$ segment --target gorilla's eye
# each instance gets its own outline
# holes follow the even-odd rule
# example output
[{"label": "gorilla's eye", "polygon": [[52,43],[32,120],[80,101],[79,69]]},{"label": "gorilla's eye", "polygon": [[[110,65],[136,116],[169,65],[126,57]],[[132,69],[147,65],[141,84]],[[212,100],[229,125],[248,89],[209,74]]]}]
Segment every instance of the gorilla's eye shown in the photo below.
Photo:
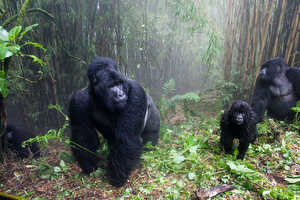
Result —
[{"label": "gorilla's eye", "polygon": [[261,75],[265,75],[267,71],[267,68],[262,68],[264,69],[261,69],[260,73]]},{"label": "gorilla's eye", "polygon": [[111,85],[109,86],[112,87],[117,86],[122,84],[121,80],[117,80]]}]

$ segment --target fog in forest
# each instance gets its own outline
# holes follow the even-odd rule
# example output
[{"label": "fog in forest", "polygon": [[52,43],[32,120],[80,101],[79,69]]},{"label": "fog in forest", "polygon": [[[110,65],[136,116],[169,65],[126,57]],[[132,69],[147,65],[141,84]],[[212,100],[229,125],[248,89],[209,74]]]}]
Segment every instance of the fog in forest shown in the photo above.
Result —
[{"label": "fog in forest", "polygon": [[[87,78],[86,73],[87,65],[95,56],[105,56],[113,58],[118,64],[120,71],[129,78],[137,80],[154,99],[157,105],[163,95],[168,99],[185,94],[194,94],[201,98],[197,112],[207,108],[208,103],[212,107],[225,106],[233,100],[238,98],[250,100],[256,75],[262,62],[276,56],[283,56],[290,65],[299,65],[299,31],[294,31],[297,25],[295,19],[298,1],[288,1],[287,5],[282,5],[282,1],[230,1],[158,0],[135,1],[103,0],[81,0],[55,1],[39,0],[30,2],[24,22],[24,27],[34,24],[39,24],[26,37],[29,41],[40,43],[47,50],[43,51],[30,45],[23,48],[24,53],[36,55],[45,62],[44,67],[26,57],[15,57],[11,60],[9,74],[8,116],[40,130],[46,131],[50,128],[57,127],[63,123],[64,119],[57,111],[48,108],[49,104],[60,105],[64,113],[68,113],[68,105],[72,93],[87,86]],[[4,16],[1,20],[3,27],[9,30],[14,26],[14,17],[23,4],[19,1],[0,0]]]}]

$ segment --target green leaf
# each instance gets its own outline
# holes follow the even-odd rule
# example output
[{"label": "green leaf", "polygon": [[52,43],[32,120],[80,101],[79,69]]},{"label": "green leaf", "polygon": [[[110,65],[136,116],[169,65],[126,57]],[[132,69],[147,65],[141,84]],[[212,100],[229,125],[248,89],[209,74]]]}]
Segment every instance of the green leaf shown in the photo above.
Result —
[{"label": "green leaf", "polygon": [[0,40],[5,41],[9,41],[8,36],[9,35],[7,31],[1,26],[0,27]]},{"label": "green leaf", "polygon": [[67,166],[66,165],[64,161],[62,160],[61,160],[59,165],[61,165],[59,166],[63,168]]},{"label": "green leaf", "polygon": [[22,26],[16,26],[10,30],[9,33],[8,37],[10,41],[15,41],[22,29]]},{"label": "green leaf", "polygon": [[0,78],[0,92],[4,98],[5,97],[6,97],[8,93],[8,84],[6,79],[2,78]]},{"label": "green leaf", "polygon": [[9,57],[13,55],[13,52],[10,51],[9,47],[3,47],[3,45],[0,45],[0,60],[4,60],[4,59]]},{"label": "green leaf", "polygon": [[190,172],[189,174],[188,172],[188,178],[189,180],[193,180],[197,177],[196,176],[194,172]]},{"label": "green leaf", "polygon": [[253,173],[256,172],[252,170],[243,165],[238,164],[232,161],[228,161],[227,164],[230,168],[233,171],[240,174],[247,173]]},{"label": "green leaf", "polygon": [[20,51],[21,47],[18,45],[12,45],[14,46],[9,46],[7,47],[9,50],[10,51],[14,54],[16,54]]},{"label": "green leaf", "polygon": [[33,62],[37,62],[38,63],[42,66],[43,66],[46,64],[42,61],[44,60],[42,60],[36,56],[32,55],[25,55],[33,59]]},{"label": "green leaf", "polygon": [[185,158],[182,154],[177,152],[174,150],[172,150],[171,153],[173,158],[173,162],[177,164],[178,164],[182,163],[185,159]]},{"label": "green leaf", "polygon": [[19,38],[19,40],[21,40],[25,34],[29,31],[31,31],[34,27],[38,26],[38,24],[35,24],[31,25],[25,28],[25,29],[21,34]]},{"label": "green leaf", "polygon": [[5,72],[6,71],[2,70],[0,72],[0,78],[5,78]]},{"label": "green leaf", "polygon": [[62,171],[60,167],[56,166],[52,169],[54,169],[54,172],[58,173]]},{"label": "green leaf", "polygon": [[47,50],[39,43],[31,42],[29,41],[24,44],[25,45],[31,45],[38,48],[43,49],[41,50],[45,51]]},{"label": "green leaf", "polygon": [[286,178],[285,179],[288,183],[293,184],[297,183],[300,184],[300,175],[296,175]]}]

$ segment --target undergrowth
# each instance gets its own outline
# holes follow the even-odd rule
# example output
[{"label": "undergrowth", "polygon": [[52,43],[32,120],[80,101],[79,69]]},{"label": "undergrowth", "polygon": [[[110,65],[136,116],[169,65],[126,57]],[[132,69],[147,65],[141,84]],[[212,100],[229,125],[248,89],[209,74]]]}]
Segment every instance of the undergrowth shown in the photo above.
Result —
[{"label": "undergrowth", "polygon": [[[178,125],[162,125],[160,141],[158,147],[153,147],[153,151],[145,152],[142,157],[141,167],[131,176],[129,181],[124,187],[117,189],[108,184],[104,165],[90,175],[83,175],[72,157],[68,147],[63,150],[56,146],[58,153],[52,153],[37,160],[29,160],[19,161],[17,171],[24,171],[26,167],[31,169],[29,177],[15,172],[12,175],[16,184],[23,179],[29,179],[37,185],[47,182],[49,186],[48,190],[44,189],[43,193],[30,185],[16,188],[9,187],[8,181],[0,186],[1,191],[17,194],[27,198],[36,200],[47,199],[102,199],[131,199],[135,200],[146,199],[195,199],[194,191],[200,187],[206,189],[223,184],[231,184],[236,188],[229,192],[217,195],[214,199],[282,199],[293,200],[300,199],[300,147],[299,126],[291,125],[269,119],[258,125],[259,136],[255,144],[251,144],[244,160],[236,160],[237,148],[237,141],[235,141],[235,150],[234,155],[224,154],[219,145],[219,120],[212,118],[193,118],[187,117],[186,121]],[[12,174],[6,171],[5,166],[0,167],[0,172],[6,174]],[[98,154],[107,153],[107,148],[102,148]],[[67,147],[63,141],[61,146]],[[105,157],[102,163],[106,162]],[[50,194],[55,196],[50,198]]]}]

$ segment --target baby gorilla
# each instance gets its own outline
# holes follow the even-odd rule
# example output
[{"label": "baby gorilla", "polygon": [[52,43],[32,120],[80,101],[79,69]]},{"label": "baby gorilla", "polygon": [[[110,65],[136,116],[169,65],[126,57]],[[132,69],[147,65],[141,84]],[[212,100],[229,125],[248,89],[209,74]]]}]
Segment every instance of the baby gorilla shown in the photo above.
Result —
[{"label": "baby gorilla", "polygon": [[224,148],[226,153],[233,153],[232,145],[233,147],[233,141],[235,138],[239,139],[239,148],[238,146],[239,153],[237,157],[239,159],[243,159],[248,149],[250,142],[252,142],[257,138],[256,118],[255,114],[249,104],[243,101],[238,100],[232,104],[230,110],[225,112],[222,117],[220,124],[221,130],[221,138],[220,140],[221,144]]}]

